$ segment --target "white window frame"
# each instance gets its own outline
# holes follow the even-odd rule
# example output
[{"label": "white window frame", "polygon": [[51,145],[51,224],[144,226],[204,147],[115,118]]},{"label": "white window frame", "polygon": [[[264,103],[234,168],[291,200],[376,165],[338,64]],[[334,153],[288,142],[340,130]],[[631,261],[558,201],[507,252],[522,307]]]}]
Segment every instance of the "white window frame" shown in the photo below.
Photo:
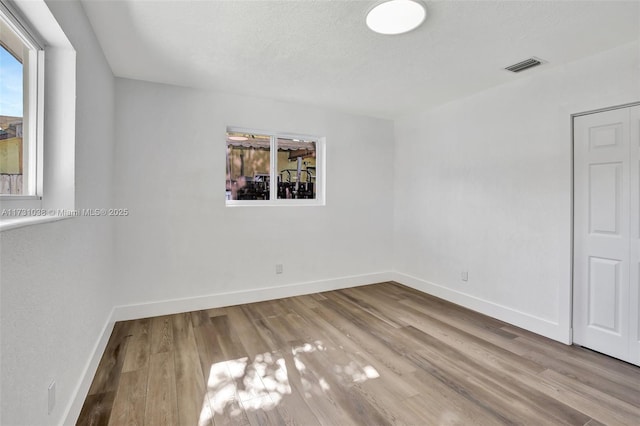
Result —
[{"label": "white window frame", "polygon": [[44,93],[44,43],[26,23],[11,6],[0,1],[0,18],[20,39],[29,50],[28,54],[23,60],[23,158],[23,195],[0,195],[0,200],[4,205],[6,201],[19,202],[11,204],[19,208],[41,208],[41,203],[43,186],[42,169]]},{"label": "white window frame", "polygon": [[[325,185],[326,177],[325,156],[326,138],[317,136],[286,132],[274,132],[234,126],[227,126],[225,136],[229,132],[262,135],[270,137],[270,200],[225,200],[226,207],[237,207],[242,206],[246,207],[269,206],[325,206]],[[277,167],[277,141],[279,138],[286,139],[297,139],[316,142],[316,181],[315,185],[316,199],[277,199],[277,181],[278,176]],[[225,143],[225,160],[228,151]],[[225,167],[225,182],[226,180],[226,165]]]},{"label": "white window frame", "polygon": [[37,86],[35,101],[26,99],[24,108],[31,121],[25,127],[32,137],[24,143],[24,156],[30,156],[29,166],[32,172],[25,190],[34,191],[29,195],[0,195],[0,231],[75,217],[65,213],[75,208],[75,150],[76,86],[76,52],[44,0],[0,0],[0,7],[3,14],[20,35],[28,39],[29,43],[37,48],[37,72],[30,77],[28,84]]}]

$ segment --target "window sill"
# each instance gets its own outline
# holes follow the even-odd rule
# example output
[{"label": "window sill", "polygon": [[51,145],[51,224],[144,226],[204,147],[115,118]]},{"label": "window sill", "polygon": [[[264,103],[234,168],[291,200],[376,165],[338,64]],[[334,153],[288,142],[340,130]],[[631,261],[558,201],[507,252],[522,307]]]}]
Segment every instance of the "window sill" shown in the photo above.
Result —
[{"label": "window sill", "polygon": [[280,199],[276,201],[272,200],[226,200],[225,205],[228,207],[277,207],[296,206],[300,207],[319,206],[325,206],[324,202],[320,200],[309,200],[301,199],[297,200],[291,199]]},{"label": "window sill", "polygon": [[58,221],[70,218],[74,216],[56,215],[47,215],[45,216],[23,217],[7,218],[0,220],[0,232],[24,227],[34,225]]}]

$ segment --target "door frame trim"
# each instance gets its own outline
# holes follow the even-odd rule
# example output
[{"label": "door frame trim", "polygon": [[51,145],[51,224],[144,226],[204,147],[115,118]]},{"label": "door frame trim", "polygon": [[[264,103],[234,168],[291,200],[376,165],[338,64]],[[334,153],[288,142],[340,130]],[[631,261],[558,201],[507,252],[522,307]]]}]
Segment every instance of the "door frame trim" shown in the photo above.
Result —
[{"label": "door frame trim", "polygon": [[[632,102],[624,104],[607,107],[602,108],[593,110],[586,111],[584,112],[571,114],[572,123],[573,125],[573,118],[598,113],[605,112],[613,110],[628,108],[633,107],[640,105],[640,101]],[[573,133],[572,136],[573,139]]]},{"label": "door frame trim", "polygon": [[571,258],[570,273],[570,307],[569,311],[570,321],[569,336],[570,344],[575,344],[573,336],[574,324],[574,294],[575,284],[574,280],[575,274],[574,268],[575,262],[575,236],[574,232],[575,222],[575,134],[575,118],[588,115],[615,110],[640,106],[640,100],[601,108],[588,110],[581,112],[570,114],[571,160],[570,170],[571,192],[571,203],[570,207],[571,221],[570,231],[571,247],[570,260]]}]

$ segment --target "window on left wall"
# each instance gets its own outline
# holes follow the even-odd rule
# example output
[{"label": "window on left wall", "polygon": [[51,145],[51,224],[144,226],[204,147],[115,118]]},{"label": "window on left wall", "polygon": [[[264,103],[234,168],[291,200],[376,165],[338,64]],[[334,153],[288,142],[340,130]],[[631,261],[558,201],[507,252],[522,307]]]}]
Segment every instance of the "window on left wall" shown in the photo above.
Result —
[{"label": "window on left wall", "polygon": [[[41,160],[42,151],[40,142],[42,131],[44,50],[26,26],[10,10],[0,3],[0,196],[4,200],[19,198],[25,200],[32,199],[38,201],[42,191]],[[36,203],[31,207],[39,207]]]},{"label": "window on left wall", "polygon": [[0,190],[0,232],[25,226],[68,218],[75,216],[75,154],[76,112],[76,52],[45,0],[22,0],[14,1],[0,0],[0,115],[4,120],[0,125],[4,131],[0,143],[0,160],[2,180]]}]

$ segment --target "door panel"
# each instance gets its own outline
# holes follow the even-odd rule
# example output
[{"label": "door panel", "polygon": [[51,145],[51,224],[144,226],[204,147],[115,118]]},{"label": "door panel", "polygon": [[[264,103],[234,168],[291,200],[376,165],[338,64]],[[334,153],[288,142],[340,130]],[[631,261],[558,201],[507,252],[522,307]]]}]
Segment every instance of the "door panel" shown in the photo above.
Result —
[{"label": "door panel", "polygon": [[623,123],[612,123],[599,126],[591,127],[589,131],[589,146],[591,151],[599,149],[606,148],[622,147]]},{"label": "door panel", "polygon": [[630,269],[630,170],[631,166],[630,148],[629,109],[619,109],[601,113],[582,116],[574,118],[574,342],[630,362]]},{"label": "door panel", "polygon": [[597,233],[615,235],[619,236],[620,232],[621,206],[622,163],[616,163],[594,164],[589,164],[589,199],[590,233]]},{"label": "door panel", "polygon": [[621,262],[619,260],[590,257],[589,274],[589,312],[588,319],[589,327],[597,328],[603,331],[613,333],[618,336],[620,335],[620,305],[622,301],[620,299],[620,266]]}]

